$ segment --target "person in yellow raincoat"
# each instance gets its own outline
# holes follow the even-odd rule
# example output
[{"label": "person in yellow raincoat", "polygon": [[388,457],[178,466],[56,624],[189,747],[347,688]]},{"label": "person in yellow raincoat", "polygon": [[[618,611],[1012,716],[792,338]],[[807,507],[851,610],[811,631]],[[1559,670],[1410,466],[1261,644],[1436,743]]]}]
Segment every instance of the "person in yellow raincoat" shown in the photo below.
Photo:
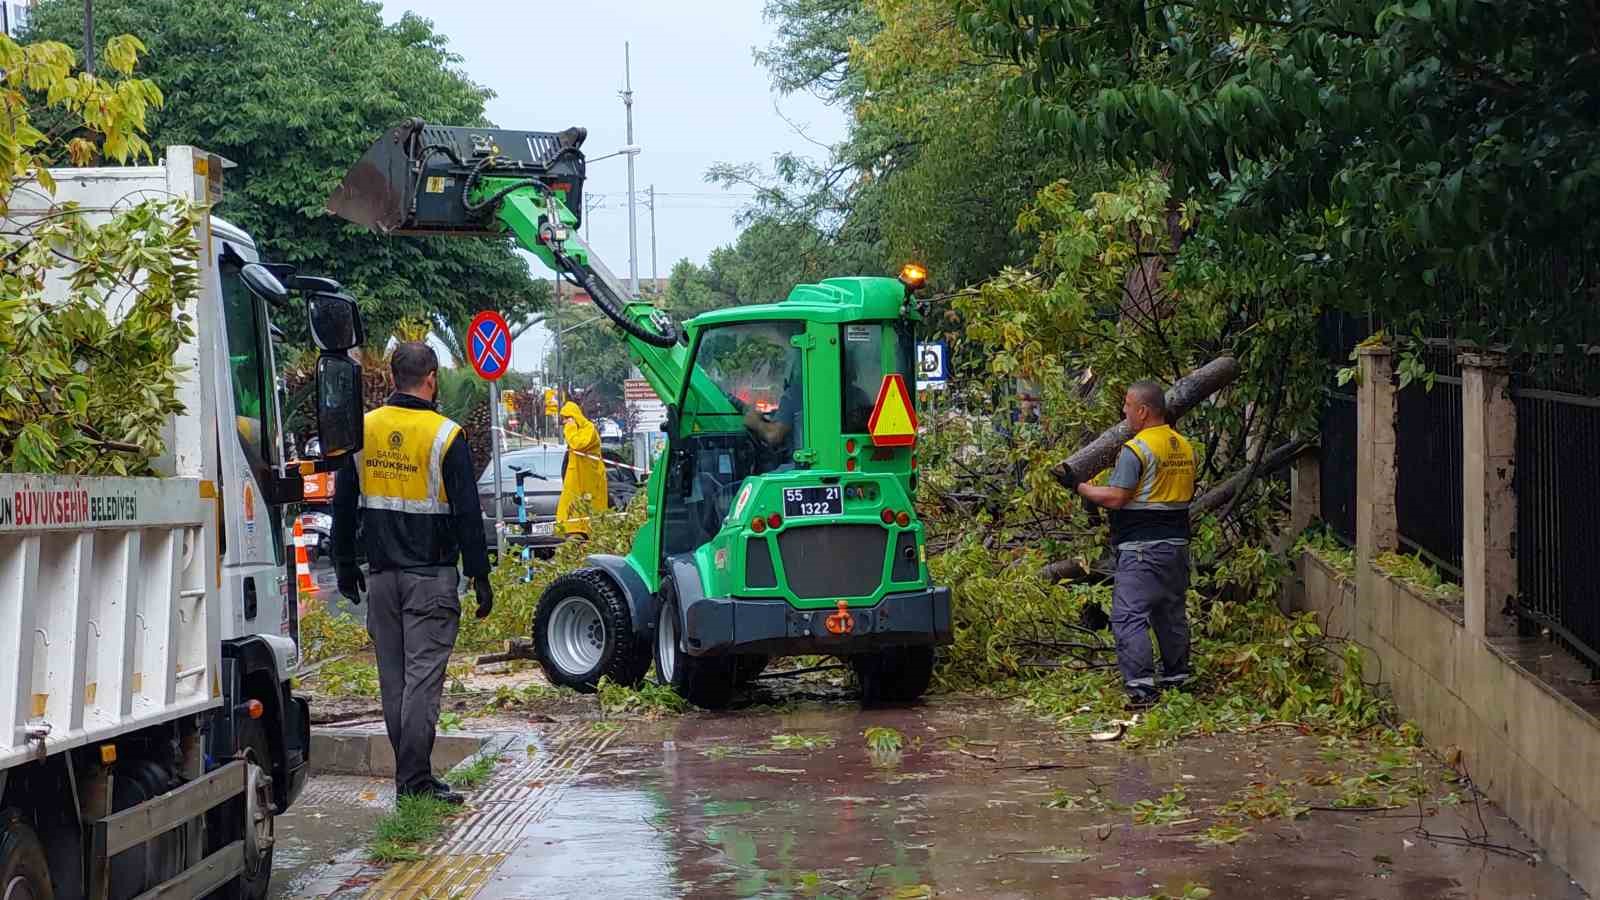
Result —
[{"label": "person in yellow raincoat", "polygon": [[589,516],[582,511],[580,500],[586,500],[589,512],[598,513],[608,510],[607,480],[601,453],[601,442],[597,427],[585,417],[577,403],[568,400],[561,409],[565,441],[568,449],[563,486],[556,512],[558,527],[567,535],[588,535],[590,531]]}]

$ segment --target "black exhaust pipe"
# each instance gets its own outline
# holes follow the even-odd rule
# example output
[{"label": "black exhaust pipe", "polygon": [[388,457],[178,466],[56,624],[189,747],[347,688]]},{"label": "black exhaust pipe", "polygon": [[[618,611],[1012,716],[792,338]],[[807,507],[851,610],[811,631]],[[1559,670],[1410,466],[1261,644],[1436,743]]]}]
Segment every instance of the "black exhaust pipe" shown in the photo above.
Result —
[{"label": "black exhaust pipe", "polygon": [[369,148],[330,197],[325,208],[333,214],[386,235],[447,234],[490,236],[501,234],[490,206],[474,211],[465,200],[470,183],[481,177],[510,177],[536,180],[552,190],[565,192],[567,207],[581,219],[585,160],[581,148],[587,130],[575,127],[557,133],[432,125],[415,117],[389,130]]}]

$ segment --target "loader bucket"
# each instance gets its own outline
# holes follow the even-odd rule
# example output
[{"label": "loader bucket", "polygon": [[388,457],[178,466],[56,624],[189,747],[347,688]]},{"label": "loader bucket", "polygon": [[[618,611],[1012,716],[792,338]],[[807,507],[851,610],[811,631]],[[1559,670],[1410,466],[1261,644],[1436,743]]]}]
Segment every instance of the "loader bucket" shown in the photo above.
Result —
[{"label": "loader bucket", "polygon": [[428,234],[499,235],[492,209],[471,213],[462,200],[468,179],[475,170],[483,177],[533,178],[566,195],[566,206],[581,218],[585,166],[581,147],[587,131],[576,127],[557,133],[430,125],[415,117],[388,130],[367,150],[327,201],[327,211],[386,235]]}]

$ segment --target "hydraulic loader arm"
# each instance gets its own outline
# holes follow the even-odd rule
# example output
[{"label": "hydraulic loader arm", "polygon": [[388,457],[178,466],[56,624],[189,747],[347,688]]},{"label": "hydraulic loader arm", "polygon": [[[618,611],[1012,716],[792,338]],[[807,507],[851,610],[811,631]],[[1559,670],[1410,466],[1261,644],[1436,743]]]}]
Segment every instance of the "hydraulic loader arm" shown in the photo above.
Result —
[{"label": "hydraulic loader arm", "polygon": [[[542,260],[554,273],[567,276],[590,294],[608,315],[613,307],[621,312],[624,320],[613,318],[628,338],[630,356],[658,396],[669,400],[675,396],[689,362],[689,348],[678,337],[678,329],[664,311],[650,304],[628,300],[629,292],[579,235],[576,217],[557,194],[525,183],[500,197],[496,216],[517,238],[520,246]],[[491,198],[507,187],[502,179],[485,179],[478,193]]]},{"label": "hydraulic loader arm", "polygon": [[680,388],[689,357],[680,329],[663,310],[635,300],[576,233],[587,166],[581,148],[587,132],[580,128],[546,132],[430,125],[414,117],[392,128],[372,144],[328,200],[329,212],[384,234],[442,234],[499,238],[509,231],[521,245],[558,274],[580,285],[627,336],[631,356],[659,396],[671,400]]}]

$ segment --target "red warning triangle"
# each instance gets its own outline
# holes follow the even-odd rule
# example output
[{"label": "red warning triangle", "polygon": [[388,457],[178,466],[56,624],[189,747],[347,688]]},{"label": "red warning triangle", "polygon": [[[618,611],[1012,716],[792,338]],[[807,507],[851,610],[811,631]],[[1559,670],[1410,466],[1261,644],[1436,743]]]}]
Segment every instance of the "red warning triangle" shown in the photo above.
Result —
[{"label": "red warning triangle", "polygon": [[889,374],[883,379],[874,409],[868,423],[868,430],[874,446],[910,446],[915,443],[918,421],[904,378],[899,374]]}]

